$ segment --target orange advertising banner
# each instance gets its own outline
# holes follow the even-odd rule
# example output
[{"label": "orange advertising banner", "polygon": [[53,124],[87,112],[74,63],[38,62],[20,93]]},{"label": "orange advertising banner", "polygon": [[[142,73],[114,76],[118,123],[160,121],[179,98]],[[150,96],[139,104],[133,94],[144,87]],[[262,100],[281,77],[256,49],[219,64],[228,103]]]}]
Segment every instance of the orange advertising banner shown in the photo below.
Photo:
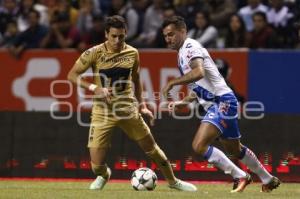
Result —
[{"label": "orange advertising banner", "polygon": [[[0,51],[0,64],[2,71],[0,74],[1,81],[0,88],[0,111],[7,111],[78,111],[91,108],[91,99],[86,99],[83,94],[87,92],[75,87],[67,81],[67,74],[80,54],[76,51],[72,50],[30,50],[25,52],[21,58],[17,59],[4,50]],[[177,67],[177,57],[176,52],[172,51],[156,50],[140,50],[141,68],[140,74],[144,89],[144,95],[146,100],[155,102],[159,101],[159,92],[168,80],[180,74]],[[237,92],[246,97],[247,97],[248,58],[248,51],[212,51],[211,53],[213,58],[221,58],[226,60],[232,68],[232,73],[229,81],[234,85]],[[173,88],[174,100],[184,97],[186,90],[184,87]]]}]

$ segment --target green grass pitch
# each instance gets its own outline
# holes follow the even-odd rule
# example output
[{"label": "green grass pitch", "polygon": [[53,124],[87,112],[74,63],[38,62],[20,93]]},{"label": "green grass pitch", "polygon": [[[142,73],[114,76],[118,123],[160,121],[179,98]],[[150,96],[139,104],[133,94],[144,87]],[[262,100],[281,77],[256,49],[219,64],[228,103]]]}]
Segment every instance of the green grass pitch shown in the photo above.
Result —
[{"label": "green grass pitch", "polygon": [[267,199],[300,199],[300,184],[292,183],[284,183],[277,189],[270,193],[260,193],[260,184],[256,183],[250,184],[243,193],[236,193],[234,194],[230,193],[231,187],[231,183],[201,183],[196,184],[198,188],[198,192],[181,192],[169,189],[166,183],[160,181],[154,191],[137,191],[133,190],[129,182],[109,182],[102,191],[95,191],[88,190],[88,188],[90,181],[48,181],[16,180],[18,181],[10,180],[0,180],[0,199],[59,199],[63,198],[94,199],[100,198],[105,199],[182,199],[198,199],[202,198],[209,199],[232,199],[236,198],[241,199],[254,199],[258,198]]}]

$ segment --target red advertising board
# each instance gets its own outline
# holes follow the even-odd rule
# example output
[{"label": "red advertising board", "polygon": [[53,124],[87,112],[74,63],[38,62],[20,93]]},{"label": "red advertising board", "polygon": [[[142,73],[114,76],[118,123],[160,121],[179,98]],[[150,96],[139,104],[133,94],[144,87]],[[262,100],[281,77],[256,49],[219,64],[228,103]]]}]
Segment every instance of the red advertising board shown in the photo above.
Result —
[{"label": "red advertising board", "polygon": [[[77,89],[73,87],[66,79],[69,70],[77,58],[80,54],[76,51],[72,50],[34,50],[26,51],[19,60],[10,55],[6,50],[0,52],[0,63],[2,71],[0,74],[1,81],[0,88],[0,110],[15,111],[46,111],[51,109],[61,111],[74,111],[78,110],[78,103],[91,101],[78,97]],[[176,52],[172,51],[154,50],[140,50],[141,66],[141,77],[146,95],[147,100],[151,101],[156,100],[156,95],[166,83],[168,79],[178,75]],[[212,51],[211,53],[213,58],[222,58],[228,61],[233,70],[230,80],[240,94],[247,97],[247,83],[248,55],[248,51]],[[184,91],[178,98],[182,98],[186,91],[185,88],[178,87],[174,89],[174,93]]]}]

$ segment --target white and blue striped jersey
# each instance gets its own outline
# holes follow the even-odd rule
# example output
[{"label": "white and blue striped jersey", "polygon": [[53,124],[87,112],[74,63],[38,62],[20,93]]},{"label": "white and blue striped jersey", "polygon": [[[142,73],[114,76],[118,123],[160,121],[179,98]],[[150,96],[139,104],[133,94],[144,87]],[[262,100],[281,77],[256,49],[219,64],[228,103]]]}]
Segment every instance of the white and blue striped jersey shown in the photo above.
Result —
[{"label": "white and blue striped jersey", "polygon": [[195,92],[197,96],[199,103],[205,107],[203,108],[207,108],[212,102],[216,102],[219,97],[225,94],[233,92],[227,85],[224,79],[218,70],[215,64],[210,56],[208,52],[200,43],[193,39],[187,38],[182,46],[179,50],[178,57],[178,66],[181,74],[183,75],[191,71],[190,63],[192,59],[199,58],[203,58],[203,67],[205,71],[205,76],[201,79],[188,85],[189,89]]}]

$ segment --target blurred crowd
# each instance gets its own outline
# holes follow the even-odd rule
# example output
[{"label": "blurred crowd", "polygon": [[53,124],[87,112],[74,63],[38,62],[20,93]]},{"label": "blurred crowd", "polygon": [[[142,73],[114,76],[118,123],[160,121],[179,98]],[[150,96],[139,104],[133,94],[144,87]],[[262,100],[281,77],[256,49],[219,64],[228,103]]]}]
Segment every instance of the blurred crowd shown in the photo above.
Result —
[{"label": "blurred crowd", "polygon": [[0,48],[6,48],[17,57],[26,49],[39,48],[53,49],[74,48],[82,51],[105,40],[104,25],[105,16],[118,15],[124,16],[128,24],[128,34],[126,42],[138,48],[161,48],[166,46],[161,31],[162,19],[175,15],[180,15],[184,17],[188,26],[188,36],[197,40],[206,48],[246,48],[257,49],[264,48],[287,49],[300,48],[296,22],[300,22],[300,0],[0,0]]}]

